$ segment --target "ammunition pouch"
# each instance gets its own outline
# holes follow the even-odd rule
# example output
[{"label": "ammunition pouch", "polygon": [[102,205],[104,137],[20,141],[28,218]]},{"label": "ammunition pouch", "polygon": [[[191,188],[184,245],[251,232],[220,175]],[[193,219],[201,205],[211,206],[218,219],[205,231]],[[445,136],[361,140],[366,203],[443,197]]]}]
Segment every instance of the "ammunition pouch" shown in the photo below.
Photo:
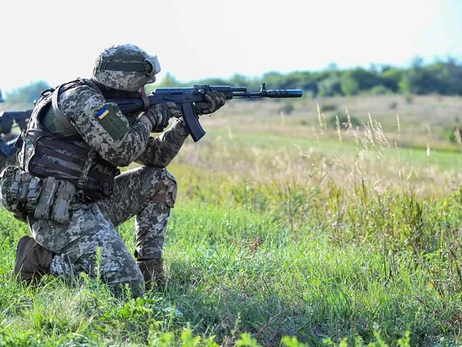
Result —
[{"label": "ammunition pouch", "polygon": [[0,204],[7,210],[13,213],[16,218],[25,221],[25,217],[30,213],[33,212],[36,204],[36,199],[39,194],[41,187],[39,179],[15,166],[9,166],[4,169],[0,175]]},{"label": "ammunition pouch", "polygon": [[44,220],[51,220],[58,223],[64,224],[68,222],[70,218],[69,208],[75,194],[75,186],[68,181],[55,179],[54,177],[48,177],[43,179],[42,188],[37,203],[34,214],[34,218]]},{"label": "ammunition pouch", "polygon": [[70,205],[74,198],[75,194],[75,186],[71,183],[67,181],[49,177],[42,179],[36,177],[15,166],[9,166],[0,174],[0,204],[7,210],[13,213],[16,218],[26,222],[26,216],[33,213],[34,218],[42,220],[49,220],[64,224],[70,221]]}]

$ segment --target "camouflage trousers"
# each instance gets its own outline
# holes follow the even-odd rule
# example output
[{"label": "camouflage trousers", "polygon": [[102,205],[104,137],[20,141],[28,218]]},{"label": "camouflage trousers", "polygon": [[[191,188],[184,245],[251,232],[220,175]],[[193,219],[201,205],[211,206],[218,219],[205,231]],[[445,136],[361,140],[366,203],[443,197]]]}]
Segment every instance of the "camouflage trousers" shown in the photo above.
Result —
[{"label": "camouflage trousers", "polygon": [[113,195],[103,200],[87,204],[78,203],[72,206],[72,216],[68,225],[45,220],[35,220],[30,216],[28,220],[34,238],[39,244],[55,253],[50,270],[52,275],[74,278],[81,272],[94,276],[99,275],[114,290],[129,285],[133,293],[138,296],[144,292],[144,281],[143,276],[135,260],[128,250],[116,228],[122,223],[134,217],[136,243],[134,256],[139,260],[157,258],[161,257],[168,220],[175,201],[177,184],[173,176],[165,169],[150,167],[141,167],[123,173],[116,177]]}]

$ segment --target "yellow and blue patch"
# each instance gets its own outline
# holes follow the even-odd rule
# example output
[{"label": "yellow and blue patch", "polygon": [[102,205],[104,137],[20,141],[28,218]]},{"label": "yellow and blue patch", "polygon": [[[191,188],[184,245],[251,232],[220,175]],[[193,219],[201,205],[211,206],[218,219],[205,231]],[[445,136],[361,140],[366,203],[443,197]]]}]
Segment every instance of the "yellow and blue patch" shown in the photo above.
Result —
[{"label": "yellow and blue patch", "polygon": [[101,120],[109,114],[109,110],[105,107],[104,107],[96,114],[97,118]]},{"label": "yellow and blue patch", "polygon": [[103,136],[103,130],[111,137],[110,141],[118,140],[124,136],[129,130],[129,123],[125,116],[121,113],[119,108],[117,104],[108,102],[102,105],[99,111],[95,114],[97,121],[101,127],[100,130]]}]

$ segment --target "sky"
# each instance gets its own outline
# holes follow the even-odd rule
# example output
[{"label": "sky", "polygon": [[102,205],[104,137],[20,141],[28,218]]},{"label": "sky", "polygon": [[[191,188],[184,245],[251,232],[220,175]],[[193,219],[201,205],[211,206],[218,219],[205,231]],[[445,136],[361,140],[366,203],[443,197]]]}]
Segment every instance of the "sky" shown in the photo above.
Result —
[{"label": "sky", "polygon": [[367,0],[234,0],[230,1],[210,0],[90,0],[69,1],[49,0],[15,0],[2,2],[0,10],[0,88],[4,94],[38,81],[44,81],[53,86],[78,77],[91,77],[94,62],[101,51],[112,45],[129,43],[137,45],[150,54],[158,56],[162,69],[157,77],[160,82],[168,73],[181,83],[208,78],[231,78],[235,73],[257,79],[269,72],[321,71],[334,64],[340,69],[384,64],[407,68],[417,56],[429,63],[449,57],[462,61],[462,0],[389,0],[385,1]]}]

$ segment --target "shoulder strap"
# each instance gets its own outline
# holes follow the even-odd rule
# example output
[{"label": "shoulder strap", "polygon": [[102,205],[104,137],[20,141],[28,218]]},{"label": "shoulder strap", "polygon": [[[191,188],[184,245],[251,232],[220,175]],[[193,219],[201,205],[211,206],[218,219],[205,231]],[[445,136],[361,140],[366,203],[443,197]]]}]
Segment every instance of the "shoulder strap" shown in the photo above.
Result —
[{"label": "shoulder strap", "polygon": [[59,108],[58,103],[58,99],[60,91],[65,91],[80,84],[80,85],[85,84],[96,90],[96,91],[102,95],[101,91],[96,84],[92,80],[79,78],[63,85],[59,85],[54,89],[52,97],[52,108],[57,120],[66,128],[72,130],[76,128],[70,123],[69,117],[65,116]]},{"label": "shoulder strap", "polygon": [[62,125],[68,129],[74,130],[74,128],[67,117],[63,114],[61,110],[59,109],[58,102],[59,91],[61,87],[61,85],[60,85],[53,91],[52,100],[52,109],[56,118]]},{"label": "shoulder strap", "polygon": [[96,82],[91,79],[79,79],[82,83],[86,84],[94,89],[100,94],[104,97],[104,95],[101,89]]}]

